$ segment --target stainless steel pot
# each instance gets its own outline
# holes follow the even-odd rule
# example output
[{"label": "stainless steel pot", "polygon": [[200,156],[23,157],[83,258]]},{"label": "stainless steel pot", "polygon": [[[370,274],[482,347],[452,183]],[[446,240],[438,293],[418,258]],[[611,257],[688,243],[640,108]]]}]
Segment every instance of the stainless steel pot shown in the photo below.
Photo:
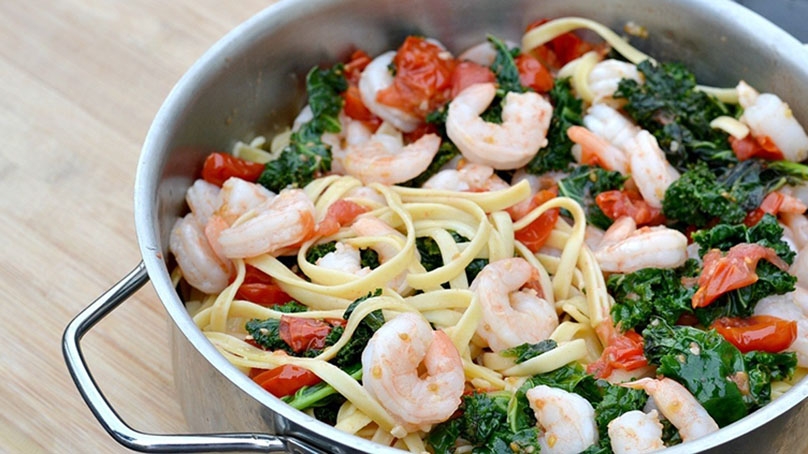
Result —
[{"label": "stainless steel pot", "polygon": [[[719,86],[732,85],[741,77],[760,89],[777,93],[789,102],[797,118],[808,125],[808,97],[801,96],[808,85],[808,51],[791,36],[755,14],[728,0],[542,0],[473,1],[463,0],[422,0],[403,2],[397,0],[301,1],[288,0],[275,4],[232,31],[204,55],[177,84],[158,113],[144,143],[135,186],[136,229],[144,260],[124,279],[79,314],[64,331],[63,350],[74,381],[98,420],[117,441],[134,450],[153,452],[228,451],[352,452],[393,450],[341,432],[291,408],[258,387],[222,357],[195,326],[169,281],[167,240],[170,226],[185,210],[183,197],[209,151],[230,149],[235,140],[273,133],[272,124],[287,125],[304,102],[303,76],[314,64],[338,62],[356,46],[374,54],[396,47],[406,34],[417,33],[437,38],[451,50],[461,50],[484,39],[486,32],[517,41],[528,22],[539,18],[575,15],[592,18],[618,30],[629,20],[646,27],[651,36],[637,46],[661,60],[682,60],[696,72],[701,83]],[[150,279],[172,321],[173,363],[180,400],[193,435],[147,435],[127,426],[110,407],[91,376],[81,354],[80,339],[93,326]],[[785,395],[755,413],[707,437],[670,449],[670,453],[697,452],[806,452],[808,437],[800,428],[808,424],[808,381],[804,380]]]}]

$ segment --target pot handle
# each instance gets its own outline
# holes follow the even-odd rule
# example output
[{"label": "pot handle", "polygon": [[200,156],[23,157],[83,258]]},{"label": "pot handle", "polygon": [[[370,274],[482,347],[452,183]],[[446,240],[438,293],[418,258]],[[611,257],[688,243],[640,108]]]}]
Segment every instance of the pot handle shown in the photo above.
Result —
[{"label": "pot handle", "polygon": [[144,263],[141,261],[132,271],[83,310],[68,324],[63,335],[62,345],[63,355],[72,378],[87,405],[104,428],[117,442],[132,450],[143,452],[212,452],[239,451],[286,452],[298,454],[319,454],[323,452],[295,438],[256,433],[190,434],[154,434],[144,433],[131,428],[120,418],[101,392],[88,368],[79,345],[82,337],[97,323],[143,286],[149,279]]}]

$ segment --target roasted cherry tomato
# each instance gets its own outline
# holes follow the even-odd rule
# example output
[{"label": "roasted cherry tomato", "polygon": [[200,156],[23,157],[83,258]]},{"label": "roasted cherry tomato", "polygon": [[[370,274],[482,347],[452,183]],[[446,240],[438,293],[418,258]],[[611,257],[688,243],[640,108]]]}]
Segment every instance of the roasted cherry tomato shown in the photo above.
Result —
[{"label": "roasted cherry tomato", "polygon": [[462,61],[456,65],[452,74],[451,84],[452,88],[451,93],[451,97],[453,98],[469,86],[479,83],[496,82],[496,75],[488,67],[469,61]]},{"label": "roasted cherry tomato", "polygon": [[778,256],[773,249],[762,246],[758,244],[742,243],[733,246],[724,256],[720,250],[714,249],[705,254],[703,258],[704,267],[701,275],[698,280],[698,289],[691,300],[694,308],[707,306],[724,293],[751,285],[757,281],[758,277],[755,271],[759,260],[766,259],[781,269],[788,269],[788,265]]},{"label": "roasted cherry tomato", "polygon": [[[555,69],[559,69],[568,62],[573,60],[593,49],[592,45],[583,40],[573,32],[568,32],[558,36],[547,43],[530,51],[530,53],[534,55],[547,66]],[[527,30],[535,28],[549,21],[549,19],[542,19],[528,25]]]},{"label": "roasted cherry tomato", "polygon": [[748,318],[724,317],[715,320],[710,327],[714,329],[743,353],[751,351],[763,351],[773,353],[781,352],[790,346],[797,337],[797,322],[786,320],[777,317],[765,315],[754,315]]},{"label": "roasted cherry tomato", "polygon": [[287,364],[255,374],[253,380],[260,386],[277,397],[283,397],[294,393],[301,388],[305,386],[311,386],[321,382],[321,379],[314,373],[304,368],[293,365]]},{"label": "roasted cherry tomato", "polygon": [[448,56],[444,49],[420,37],[410,36],[404,42],[397,52],[393,60],[395,74],[392,85],[378,92],[377,99],[380,103],[398,108],[417,117],[422,118],[449,99],[452,87],[452,75],[456,61]]},{"label": "roasted cherry tomato", "polygon": [[325,347],[325,339],[330,332],[333,326],[326,322],[321,320],[296,317],[291,317],[285,315],[281,317],[279,327],[279,336],[285,343],[291,347],[294,352],[300,353],[310,349],[321,349]]},{"label": "roasted cherry tomato", "polygon": [[531,55],[527,54],[521,54],[514,59],[519,72],[520,80],[521,85],[531,88],[539,93],[545,93],[550,91],[554,84],[554,80],[551,74],[543,64],[538,59]]},{"label": "roasted cherry tomato", "polygon": [[756,157],[769,160],[780,160],[784,159],[782,151],[773,143],[769,137],[765,136],[757,139],[750,134],[742,139],[737,139],[733,136],[729,136],[730,145],[736,156],[741,161]]},{"label": "roasted cherry tomato", "polygon": [[[559,216],[559,208],[553,208],[546,211],[528,225],[514,233],[515,239],[523,243],[529,249],[535,253],[545,244],[551,233]],[[557,195],[556,190],[540,190],[533,198],[529,208],[523,215],[535,208],[543,204]],[[515,213],[511,213],[512,217]]]},{"label": "roasted cherry tomato", "polygon": [[593,374],[598,378],[602,378],[609,377],[615,368],[629,371],[648,365],[646,357],[644,355],[643,338],[632,329],[622,334],[615,335],[609,340],[609,344],[604,350],[600,358],[587,366],[587,373]]},{"label": "roasted cherry tomato", "polygon": [[231,177],[237,177],[250,182],[256,182],[265,168],[264,164],[254,162],[241,159],[226,153],[215,152],[210,154],[204,162],[202,172],[202,178],[206,181],[221,187],[224,182]]},{"label": "roasted cherry tomato", "polygon": [[644,200],[638,191],[625,189],[623,190],[614,190],[602,192],[596,196],[595,201],[597,205],[606,216],[613,220],[626,216],[632,217],[638,226],[647,225],[658,225],[664,222],[664,218],[660,209],[652,207]]},{"label": "roasted cherry tomato", "polygon": [[253,302],[260,305],[267,306],[281,305],[294,300],[291,296],[284,292],[271,277],[251,265],[247,265],[245,277],[244,281],[237,291],[235,298]]},{"label": "roasted cherry tomato", "polygon": [[339,199],[330,205],[323,220],[317,226],[316,231],[317,235],[324,236],[329,236],[335,234],[341,227],[350,224],[359,215],[367,211],[367,208],[354,202],[343,199]]}]

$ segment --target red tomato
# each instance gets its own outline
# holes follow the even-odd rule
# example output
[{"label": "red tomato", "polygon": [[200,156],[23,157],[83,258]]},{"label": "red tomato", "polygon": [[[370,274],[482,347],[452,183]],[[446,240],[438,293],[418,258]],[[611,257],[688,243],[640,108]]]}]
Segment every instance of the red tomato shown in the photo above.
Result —
[{"label": "red tomato", "polygon": [[370,56],[364,50],[355,50],[352,54],[348,61],[344,67],[344,74],[349,84],[353,85],[357,85],[362,72],[365,68],[372,60]]},{"label": "red tomato", "polygon": [[247,265],[245,277],[244,281],[237,291],[235,298],[250,301],[263,306],[271,306],[284,304],[295,299],[286,293],[277,285],[272,277],[264,273],[251,265]]},{"label": "red tomato", "polygon": [[543,64],[536,58],[528,54],[522,54],[516,57],[515,62],[519,72],[520,78],[520,83],[524,86],[529,87],[539,93],[545,93],[550,91],[554,84],[553,77]]},{"label": "red tomato", "polygon": [[647,365],[648,363],[644,355],[643,338],[632,329],[622,334],[612,336],[609,341],[609,345],[605,348],[600,358],[587,366],[587,373],[593,374],[598,378],[603,378],[608,377],[612,373],[614,369],[620,369],[628,371],[636,369]]},{"label": "red tomato", "polygon": [[226,153],[215,152],[210,154],[204,162],[202,172],[202,178],[206,181],[221,187],[226,180],[231,177],[237,177],[252,182],[256,182],[265,168],[264,164],[249,161],[241,159]]},{"label": "red tomato", "polygon": [[366,107],[361,98],[358,86],[354,85],[349,85],[348,87],[341,95],[344,101],[344,105],[343,110],[347,116],[355,120],[374,123],[380,120]]},{"label": "red tomato", "polygon": [[765,214],[769,214],[776,215],[780,213],[790,213],[801,214],[806,211],[806,205],[796,198],[777,191],[773,191],[767,195],[761,203],[760,207],[749,212],[743,222],[750,227],[756,225]]},{"label": "red tomato", "polygon": [[452,74],[451,83],[452,87],[451,96],[453,98],[467,87],[479,83],[495,82],[496,78],[495,74],[488,67],[469,61],[462,61],[456,65]]},{"label": "red tomato", "polygon": [[397,52],[393,60],[396,69],[393,85],[377,93],[377,99],[380,103],[395,107],[421,118],[448,100],[450,96],[452,87],[452,75],[456,62],[453,58],[448,58],[445,50],[421,37],[409,36],[404,42]]},{"label": "red tomato", "polygon": [[253,377],[253,381],[269,392],[277,397],[283,397],[294,393],[304,386],[311,386],[321,382],[321,379],[314,373],[304,368],[293,365],[288,364],[258,373]]},{"label": "red tomato", "polygon": [[321,349],[325,347],[325,338],[330,332],[333,326],[321,320],[302,318],[283,315],[280,320],[279,331],[280,338],[290,346],[294,352],[299,353],[311,349]]},{"label": "red tomato", "polygon": [[659,208],[651,207],[642,197],[639,192],[634,190],[625,189],[621,191],[617,190],[606,191],[597,195],[595,199],[596,204],[603,212],[608,217],[613,220],[626,216],[632,217],[638,226],[647,225],[658,225],[664,223],[664,218]]},{"label": "red tomato", "polygon": [[710,327],[716,330],[728,341],[734,345],[743,353],[756,350],[774,353],[781,352],[790,346],[797,337],[797,322],[786,320],[777,317],[764,315],[754,315],[748,318],[724,317],[715,320]]},{"label": "red tomato", "polygon": [[[554,227],[559,216],[559,209],[553,208],[541,214],[538,218],[522,229],[515,232],[514,237],[534,253],[538,251],[546,242]],[[539,190],[531,201],[531,207],[527,212],[543,204],[557,195],[556,190]]]},{"label": "red tomato", "polygon": [[[594,48],[593,45],[584,41],[573,32],[568,32],[558,36],[547,43],[530,51],[541,60],[545,65],[555,69],[559,69],[567,63],[579,57]],[[542,19],[528,25],[527,30],[535,28],[549,21],[549,19]]]},{"label": "red tomato", "polygon": [[339,199],[330,205],[327,210],[325,218],[317,225],[316,229],[317,235],[324,236],[328,236],[336,233],[343,226],[351,223],[357,216],[369,210],[367,208],[354,202],[343,199]]},{"label": "red tomato", "polygon": [[694,308],[707,306],[724,293],[750,285],[758,281],[758,277],[755,271],[759,260],[764,258],[783,270],[788,269],[788,264],[778,257],[773,249],[756,244],[741,243],[732,247],[724,257],[718,249],[710,250],[703,258],[704,266],[703,271],[698,280],[698,289],[692,298],[692,304]]},{"label": "red tomato", "polygon": [[768,136],[756,138],[750,134],[742,139],[738,139],[732,136],[728,136],[731,147],[739,160],[743,161],[755,157],[759,157],[763,159],[774,160],[781,160],[785,158],[779,149],[771,140]]}]

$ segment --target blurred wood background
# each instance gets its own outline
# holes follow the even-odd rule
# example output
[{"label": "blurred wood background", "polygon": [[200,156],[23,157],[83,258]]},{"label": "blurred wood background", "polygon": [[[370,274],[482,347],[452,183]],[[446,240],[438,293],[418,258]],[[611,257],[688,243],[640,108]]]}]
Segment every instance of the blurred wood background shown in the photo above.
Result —
[{"label": "blurred wood background", "polygon": [[[0,388],[0,451],[17,453],[58,452],[127,452],[107,435],[85,405],[68,374],[61,353],[61,334],[71,318],[127,273],[140,261],[133,216],[133,185],[140,148],[154,115],[176,81],[204,51],[239,23],[270,4],[273,0],[241,0],[233,3],[210,0],[9,0],[0,2],[0,243],[0,303],[4,309],[0,318],[0,367],[4,376]],[[85,338],[82,345],[94,376],[119,414],[134,428],[160,433],[178,433],[187,430],[174,391],[168,341],[168,319],[156,295],[149,285],[96,326]]]}]

